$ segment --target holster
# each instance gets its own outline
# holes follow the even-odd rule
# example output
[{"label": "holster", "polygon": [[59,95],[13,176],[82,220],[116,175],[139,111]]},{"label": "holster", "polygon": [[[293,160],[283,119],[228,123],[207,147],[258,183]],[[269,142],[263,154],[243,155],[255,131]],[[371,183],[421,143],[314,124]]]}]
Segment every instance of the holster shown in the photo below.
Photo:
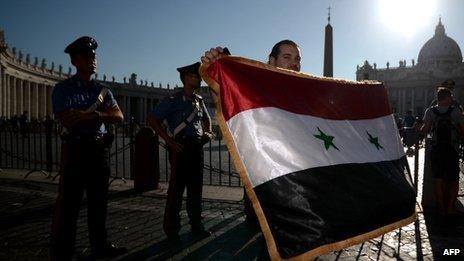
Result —
[{"label": "holster", "polygon": [[102,142],[104,147],[109,148],[111,147],[113,142],[115,138],[115,135],[112,133],[105,133],[107,134],[103,135]]}]

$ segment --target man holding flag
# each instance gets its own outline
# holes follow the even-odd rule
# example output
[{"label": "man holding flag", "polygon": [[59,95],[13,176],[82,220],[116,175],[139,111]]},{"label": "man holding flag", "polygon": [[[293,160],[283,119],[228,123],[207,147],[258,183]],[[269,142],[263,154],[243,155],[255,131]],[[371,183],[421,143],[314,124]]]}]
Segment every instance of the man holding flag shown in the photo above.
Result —
[{"label": "man holding flag", "polygon": [[296,47],[298,56],[282,52],[276,58],[271,56],[267,64],[239,57],[221,57],[222,48],[217,47],[205,53],[200,73],[216,95],[217,118],[227,145],[256,213],[272,259],[276,260],[290,258],[305,260],[314,258],[325,253],[342,249],[378,236],[415,221],[415,193],[406,174],[404,150],[394,122],[385,87],[380,82],[361,82],[338,80],[299,73],[299,51]]},{"label": "man holding flag", "polygon": [[[268,57],[268,64],[277,67],[285,69],[297,71],[299,72],[301,67],[301,56],[299,47],[294,41],[286,39],[280,41],[274,45]],[[244,211],[246,215],[246,218],[249,224],[257,224],[257,218],[254,211],[248,196],[244,192]],[[211,48],[210,51],[205,52],[205,55],[201,59],[203,63],[212,63],[223,55],[224,55],[224,49],[221,47],[217,47],[215,48]]]}]

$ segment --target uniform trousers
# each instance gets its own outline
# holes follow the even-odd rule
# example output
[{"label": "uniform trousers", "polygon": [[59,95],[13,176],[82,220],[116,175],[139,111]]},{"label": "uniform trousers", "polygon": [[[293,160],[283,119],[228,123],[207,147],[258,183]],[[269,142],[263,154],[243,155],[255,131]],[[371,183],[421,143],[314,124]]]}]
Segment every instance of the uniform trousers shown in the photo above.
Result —
[{"label": "uniform trousers", "polygon": [[169,184],[167,200],[165,210],[163,227],[166,235],[171,236],[177,235],[180,229],[180,218],[179,213],[181,209],[184,190],[187,189],[187,201],[186,203],[187,213],[193,230],[200,229],[204,229],[201,220],[202,202],[203,170],[203,146],[199,140],[182,139],[177,141],[183,146],[182,152],[178,153],[169,150],[169,159],[171,167],[171,174]]},{"label": "uniform trousers", "polygon": [[51,251],[52,259],[59,260],[71,260],[74,252],[77,224],[81,202],[83,197],[84,190],[86,191],[88,215],[87,219],[89,234],[89,238],[92,250],[102,248],[107,242],[106,222],[108,185],[110,173],[108,161],[108,148],[103,145],[101,141],[91,140],[82,140],[81,139],[66,141],[66,151],[63,165],[64,169],[60,177],[59,188],[59,193],[55,205],[52,223],[51,246]]}]

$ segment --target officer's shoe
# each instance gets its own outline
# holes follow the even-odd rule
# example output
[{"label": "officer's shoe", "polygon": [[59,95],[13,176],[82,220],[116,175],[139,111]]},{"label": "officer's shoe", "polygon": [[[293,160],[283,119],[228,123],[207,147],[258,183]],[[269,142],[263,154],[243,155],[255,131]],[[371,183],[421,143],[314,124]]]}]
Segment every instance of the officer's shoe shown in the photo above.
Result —
[{"label": "officer's shoe", "polygon": [[167,235],[167,240],[166,240],[168,245],[174,246],[180,244],[181,242],[180,236],[177,234]]},{"label": "officer's shoe", "polygon": [[124,254],[128,252],[127,248],[123,247],[119,247],[115,245],[112,243],[108,242],[108,243],[101,247],[96,249],[94,252],[94,257],[98,259],[101,258],[109,258],[118,256]]},{"label": "officer's shoe", "polygon": [[211,236],[212,234],[211,232],[205,229],[201,226],[202,227],[193,227],[192,230],[192,234],[197,237],[204,238]]}]

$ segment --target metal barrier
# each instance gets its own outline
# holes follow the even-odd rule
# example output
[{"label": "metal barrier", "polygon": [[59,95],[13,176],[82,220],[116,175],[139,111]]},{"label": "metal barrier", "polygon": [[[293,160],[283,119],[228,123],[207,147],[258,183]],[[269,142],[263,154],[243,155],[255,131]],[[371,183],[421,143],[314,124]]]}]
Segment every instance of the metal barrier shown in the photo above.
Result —
[{"label": "metal barrier", "polygon": [[[0,169],[25,169],[30,170],[25,177],[37,172],[55,179],[59,175],[61,158],[61,127],[57,122],[51,120],[29,122],[25,124],[18,124],[11,121],[2,122],[0,126]],[[112,175],[111,183],[119,179],[124,182],[128,179],[132,179],[134,171],[134,147],[135,135],[141,127],[133,122],[112,125],[108,128],[116,135],[108,156]],[[232,164],[230,154],[220,138],[209,142],[204,148],[204,185],[230,186],[237,187],[242,186],[240,179]],[[160,140],[159,145],[159,151],[160,181],[169,181],[170,169],[168,159],[168,154],[164,141]],[[57,173],[54,177],[51,173]]]}]

